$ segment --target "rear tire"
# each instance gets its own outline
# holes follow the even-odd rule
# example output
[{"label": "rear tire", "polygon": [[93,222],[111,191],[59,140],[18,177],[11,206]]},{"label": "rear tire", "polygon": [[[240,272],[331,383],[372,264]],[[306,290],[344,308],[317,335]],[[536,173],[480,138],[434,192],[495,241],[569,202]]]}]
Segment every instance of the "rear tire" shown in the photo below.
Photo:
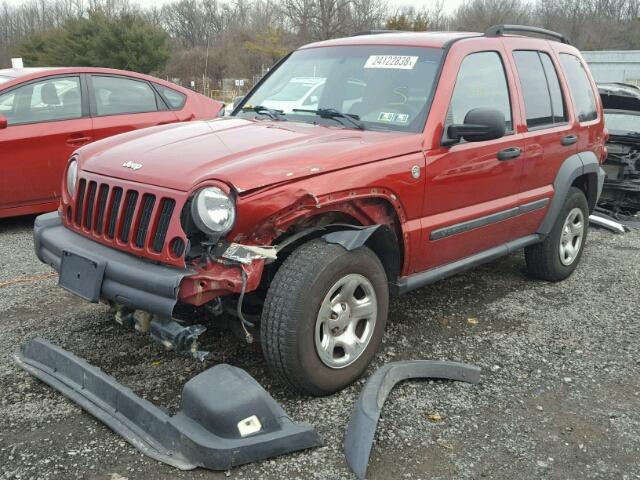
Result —
[{"label": "rear tire", "polygon": [[548,237],[542,242],[525,248],[525,258],[528,271],[532,276],[544,280],[555,282],[563,280],[570,276],[579,264],[587,238],[589,210],[587,199],[583,191],[575,187],[571,187],[564,204]]},{"label": "rear tire", "polygon": [[389,297],[388,284],[384,268],[379,259],[368,247],[361,247],[349,252],[341,246],[316,239],[302,245],[285,260],[276,273],[267,293],[261,321],[261,339],[264,357],[271,371],[282,383],[302,393],[317,396],[329,395],[349,385],[361,375],[375,356],[381,342],[387,317]]}]

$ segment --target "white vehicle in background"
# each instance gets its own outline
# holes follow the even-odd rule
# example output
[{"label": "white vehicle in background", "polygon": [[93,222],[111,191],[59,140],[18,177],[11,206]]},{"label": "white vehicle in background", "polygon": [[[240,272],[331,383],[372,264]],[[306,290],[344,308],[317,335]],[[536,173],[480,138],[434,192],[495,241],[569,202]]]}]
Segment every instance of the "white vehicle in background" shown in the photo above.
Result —
[{"label": "white vehicle in background", "polygon": [[323,87],[325,82],[325,78],[309,77],[294,77],[273,95],[262,102],[262,106],[276,110],[280,110],[286,113],[298,109],[305,109],[314,110],[318,108],[318,104]]}]

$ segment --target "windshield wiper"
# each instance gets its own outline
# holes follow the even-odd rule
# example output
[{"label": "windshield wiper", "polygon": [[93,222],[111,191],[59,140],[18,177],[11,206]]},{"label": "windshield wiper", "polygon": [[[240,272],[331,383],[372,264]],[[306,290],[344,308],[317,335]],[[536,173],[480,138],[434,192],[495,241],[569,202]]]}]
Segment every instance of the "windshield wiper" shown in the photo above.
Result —
[{"label": "windshield wiper", "polygon": [[359,116],[352,114],[345,114],[333,108],[322,108],[317,110],[305,109],[293,109],[292,112],[312,113],[317,115],[323,118],[333,119],[344,125],[344,123],[339,119],[343,119],[359,130],[364,130],[365,128],[363,124],[359,120]]},{"label": "windshield wiper", "polygon": [[268,116],[272,119],[277,120],[285,120],[281,117],[285,114],[283,110],[278,110],[269,108],[264,106],[259,105],[250,107],[245,106],[240,109],[243,111],[252,111],[259,114],[263,114]]}]

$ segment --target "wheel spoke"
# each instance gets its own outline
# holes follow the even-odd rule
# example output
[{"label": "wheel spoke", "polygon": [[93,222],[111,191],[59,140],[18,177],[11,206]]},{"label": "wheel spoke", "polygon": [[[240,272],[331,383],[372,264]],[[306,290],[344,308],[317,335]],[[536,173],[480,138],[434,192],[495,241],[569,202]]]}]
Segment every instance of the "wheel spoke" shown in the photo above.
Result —
[{"label": "wheel spoke", "polygon": [[369,318],[376,313],[376,307],[373,302],[369,297],[365,297],[365,299],[360,301],[354,302],[351,306],[351,317],[357,319]]}]

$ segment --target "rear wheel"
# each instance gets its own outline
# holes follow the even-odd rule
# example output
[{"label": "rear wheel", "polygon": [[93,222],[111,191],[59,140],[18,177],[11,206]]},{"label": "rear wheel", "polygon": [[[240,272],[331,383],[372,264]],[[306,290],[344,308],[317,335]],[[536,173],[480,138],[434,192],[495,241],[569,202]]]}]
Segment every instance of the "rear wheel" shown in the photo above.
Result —
[{"label": "rear wheel", "polygon": [[583,191],[575,187],[571,187],[570,191],[557,219],[549,235],[544,242],[530,246],[525,249],[525,256],[528,272],[538,278],[549,281],[558,281],[566,279],[575,270],[582,256],[587,236],[589,211],[586,197]]},{"label": "rear wheel", "polygon": [[328,395],[343,388],[358,378],[370,363],[379,347],[384,331],[388,308],[388,285],[384,268],[376,255],[365,246],[349,252],[340,246],[317,239],[302,245],[287,258],[277,272],[268,290],[261,322],[261,337],[264,356],[271,370],[283,383],[300,392],[313,395]]}]

